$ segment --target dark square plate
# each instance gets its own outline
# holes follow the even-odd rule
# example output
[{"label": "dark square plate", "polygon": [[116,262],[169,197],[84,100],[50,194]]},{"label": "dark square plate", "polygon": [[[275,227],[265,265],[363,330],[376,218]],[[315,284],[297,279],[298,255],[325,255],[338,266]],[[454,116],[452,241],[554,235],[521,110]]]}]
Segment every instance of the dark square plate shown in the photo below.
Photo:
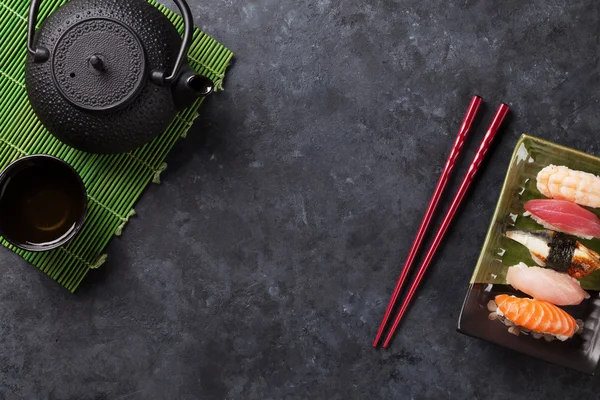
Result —
[{"label": "dark square plate", "polygon": [[[487,303],[499,294],[505,293],[524,297],[525,295],[506,284],[505,275],[508,267],[523,262],[529,265],[535,265],[527,249],[523,246],[504,237],[503,233],[507,228],[530,229],[542,229],[529,218],[522,216],[524,203],[531,198],[544,198],[536,189],[536,174],[548,164],[562,165],[600,175],[600,158],[523,134],[517,144],[510,163],[497,206],[470,284],[459,319],[458,331],[547,361],[593,375],[600,358],[600,339],[598,333],[600,314],[600,271],[595,272],[591,276],[581,280],[582,287],[589,291],[591,298],[576,306],[562,307],[575,318],[583,320],[585,324],[583,333],[563,342],[557,341],[550,342],[524,335],[516,336],[509,333],[506,326],[498,321],[492,321],[488,319]],[[600,251],[600,239],[580,240],[586,246],[596,251]],[[599,216],[600,210],[592,210]]]}]

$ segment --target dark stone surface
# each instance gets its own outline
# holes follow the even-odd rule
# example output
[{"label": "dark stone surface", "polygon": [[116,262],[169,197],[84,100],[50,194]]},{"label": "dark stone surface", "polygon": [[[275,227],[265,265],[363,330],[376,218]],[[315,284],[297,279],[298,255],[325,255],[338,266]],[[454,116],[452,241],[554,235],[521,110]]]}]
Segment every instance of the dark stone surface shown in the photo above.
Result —
[{"label": "dark stone surface", "polygon": [[[208,100],[192,133],[172,151],[162,185],[152,185],[136,206],[139,214],[110,246],[109,264],[90,275],[75,296],[8,251],[0,251],[3,271],[0,310],[0,398],[13,399],[95,400],[172,399],[510,399],[598,398],[600,381],[455,333],[458,313],[494,207],[512,148],[523,131],[595,154],[600,153],[596,138],[600,120],[598,60],[600,3],[592,1],[543,0],[531,1],[338,1],[227,0],[192,4],[197,24],[234,50],[238,58],[225,83],[226,90]],[[468,199],[425,280],[390,351],[373,350],[370,344],[469,99],[475,92],[484,98],[488,107],[457,173],[462,175],[498,102],[511,104],[513,115],[493,148]]]}]

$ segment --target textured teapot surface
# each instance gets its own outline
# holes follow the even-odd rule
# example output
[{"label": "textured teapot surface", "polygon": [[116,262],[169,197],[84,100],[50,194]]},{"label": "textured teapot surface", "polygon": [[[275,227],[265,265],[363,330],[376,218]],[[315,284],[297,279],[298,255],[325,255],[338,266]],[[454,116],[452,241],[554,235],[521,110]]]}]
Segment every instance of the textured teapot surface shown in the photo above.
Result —
[{"label": "textured teapot surface", "polygon": [[47,17],[36,33],[35,44],[49,49],[49,58],[41,63],[29,54],[26,64],[26,85],[29,98],[35,113],[50,132],[62,141],[81,150],[97,153],[113,153],[129,151],[149,141],[164,131],[177,112],[169,85],[160,86],[149,80],[150,71],[170,69],[175,61],[181,38],[171,22],[157,9],[143,0],[72,0]]}]

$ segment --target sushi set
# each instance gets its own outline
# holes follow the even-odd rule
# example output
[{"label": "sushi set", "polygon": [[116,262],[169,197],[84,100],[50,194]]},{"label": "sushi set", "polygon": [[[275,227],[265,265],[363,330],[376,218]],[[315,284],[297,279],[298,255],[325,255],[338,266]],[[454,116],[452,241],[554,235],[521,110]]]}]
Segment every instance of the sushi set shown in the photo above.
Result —
[{"label": "sushi set", "polygon": [[459,331],[542,359],[593,375],[600,358],[600,342],[598,335],[600,312],[600,253],[600,158],[523,134],[516,146],[495,212],[459,318]]},{"label": "sushi set", "polygon": [[[494,215],[468,289],[459,320],[458,331],[514,350],[593,375],[600,358],[600,341],[598,336],[600,305],[600,158],[527,135],[522,135],[515,147]],[[500,104],[463,179],[425,255],[404,295],[409,275],[439,202],[483,99],[474,95],[461,124],[458,133],[393,292],[372,345],[388,348],[414,296],[478,169],[509,110],[509,105]]]}]

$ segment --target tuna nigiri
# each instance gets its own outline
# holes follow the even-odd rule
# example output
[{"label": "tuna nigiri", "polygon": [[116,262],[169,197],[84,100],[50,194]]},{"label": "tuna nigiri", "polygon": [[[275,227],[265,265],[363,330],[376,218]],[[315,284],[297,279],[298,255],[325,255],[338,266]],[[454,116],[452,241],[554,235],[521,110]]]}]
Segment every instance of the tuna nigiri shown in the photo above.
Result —
[{"label": "tuna nigiri", "polygon": [[566,272],[571,276],[578,279],[589,275],[596,270],[600,269],[600,254],[586,247],[576,240],[562,233],[546,230],[537,230],[533,231],[521,230],[513,230],[505,232],[507,237],[523,245],[528,248],[534,261],[539,265],[548,267],[561,272]]},{"label": "tuna nigiri", "polygon": [[509,268],[507,274],[507,282],[518,290],[525,293],[538,300],[546,301],[555,305],[575,305],[580,304],[582,300],[590,297],[590,295],[582,289],[578,281],[567,274],[557,272],[553,270],[539,267],[529,267],[523,263]]},{"label": "tuna nigiri", "polygon": [[585,239],[600,238],[600,219],[592,212],[572,202],[566,200],[544,199],[535,199],[527,202],[524,206],[526,212],[524,215],[529,216],[537,222],[546,228],[585,238]]},{"label": "tuna nigiri", "polygon": [[586,172],[576,170],[572,170],[565,166],[561,166],[549,165],[541,170],[537,176],[537,188],[544,196],[556,199],[572,201],[581,205],[595,208],[600,207],[600,177]]},{"label": "tuna nigiri", "polygon": [[576,320],[563,310],[547,302],[526,298],[519,298],[512,296],[502,294],[496,296],[495,300],[491,300],[488,304],[489,316],[490,320],[498,319],[505,323],[509,328],[509,332],[516,335],[520,333],[528,334],[531,333],[534,338],[538,339],[542,337],[549,341],[555,338],[564,341],[570,338],[576,333],[580,333],[583,329],[583,323]]}]

